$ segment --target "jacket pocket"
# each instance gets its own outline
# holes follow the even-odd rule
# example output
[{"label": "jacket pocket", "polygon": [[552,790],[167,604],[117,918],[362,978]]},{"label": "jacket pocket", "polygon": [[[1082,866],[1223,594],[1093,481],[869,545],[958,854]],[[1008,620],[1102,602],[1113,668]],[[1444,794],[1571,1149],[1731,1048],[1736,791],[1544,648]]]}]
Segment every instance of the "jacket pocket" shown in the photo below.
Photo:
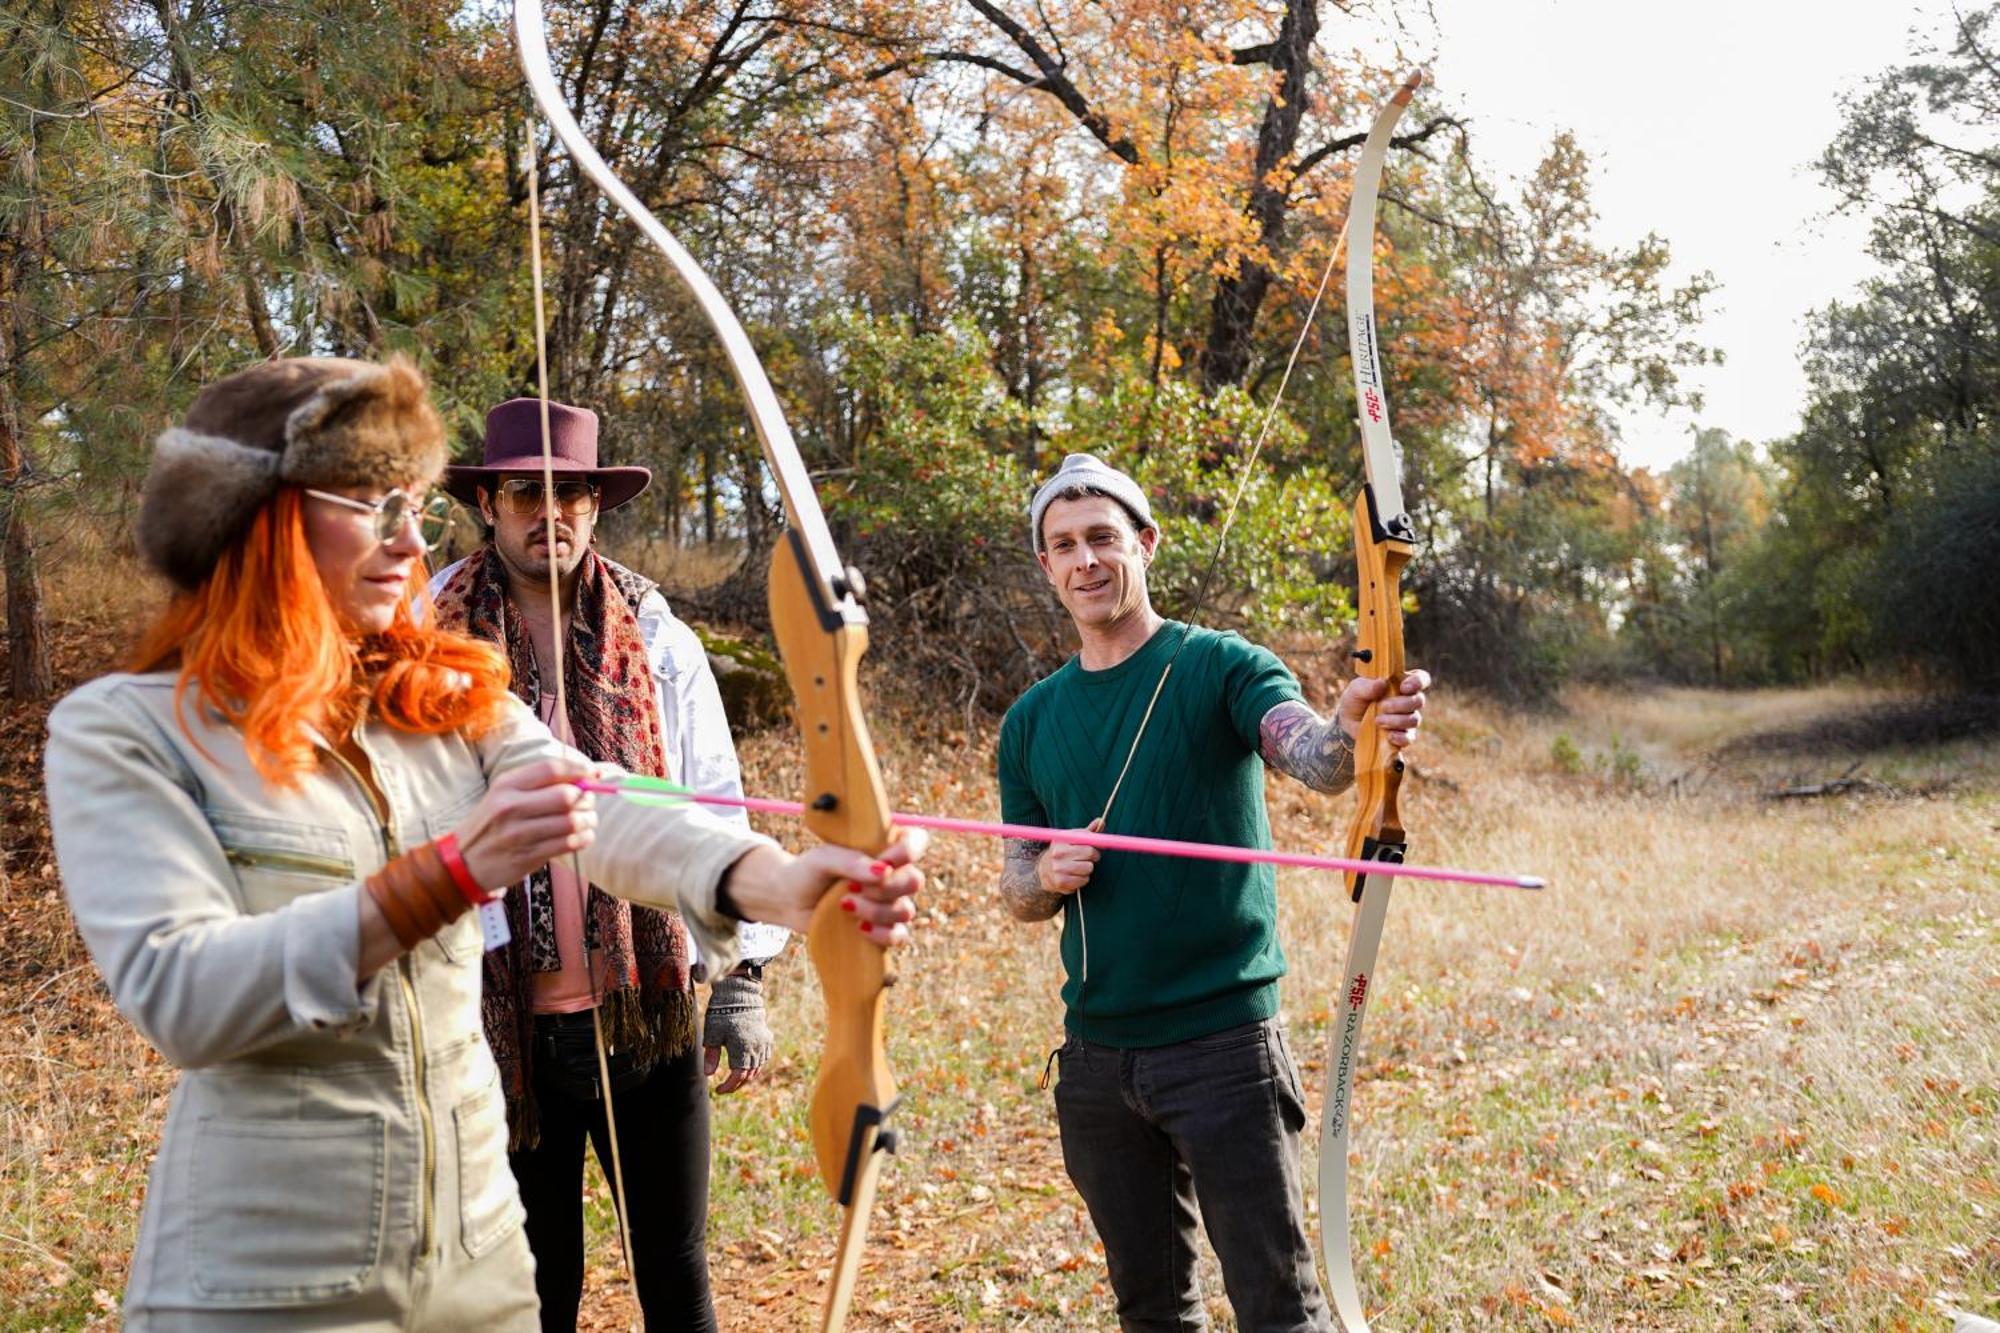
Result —
[{"label": "jacket pocket", "polygon": [[477,958],[484,950],[483,935],[475,912],[468,911],[457,920],[446,926],[429,940],[418,946],[420,951],[426,944],[433,945],[447,963],[458,964],[469,958]]},{"label": "jacket pocket", "polygon": [[249,1307],[316,1303],[348,1298],[364,1290],[377,1268],[383,1236],[386,1187],[386,1122],[377,1114],[317,1120],[248,1120],[204,1117],[197,1122],[191,1174],[193,1289],[197,1297],[217,1304]]},{"label": "jacket pocket", "polygon": [[359,877],[344,830],[231,811],[209,810],[208,820],[237,876],[243,908],[252,914],[277,910],[299,896],[354,882]]},{"label": "jacket pocket", "polygon": [[454,1110],[454,1127],[457,1144],[460,1203],[460,1242],[468,1257],[477,1260],[523,1223],[525,1215],[507,1158],[508,1132],[500,1088],[497,1082],[461,1101]]}]

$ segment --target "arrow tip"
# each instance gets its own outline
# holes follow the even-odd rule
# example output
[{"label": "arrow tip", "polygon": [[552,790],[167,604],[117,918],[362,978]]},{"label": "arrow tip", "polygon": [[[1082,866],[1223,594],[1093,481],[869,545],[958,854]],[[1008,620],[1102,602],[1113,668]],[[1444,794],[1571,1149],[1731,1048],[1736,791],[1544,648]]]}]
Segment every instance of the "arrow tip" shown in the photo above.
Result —
[{"label": "arrow tip", "polygon": [[1426,80],[1424,70],[1411,71],[1391,100],[1400,105],[1407,105],[1418,90],[1422,87]]}]

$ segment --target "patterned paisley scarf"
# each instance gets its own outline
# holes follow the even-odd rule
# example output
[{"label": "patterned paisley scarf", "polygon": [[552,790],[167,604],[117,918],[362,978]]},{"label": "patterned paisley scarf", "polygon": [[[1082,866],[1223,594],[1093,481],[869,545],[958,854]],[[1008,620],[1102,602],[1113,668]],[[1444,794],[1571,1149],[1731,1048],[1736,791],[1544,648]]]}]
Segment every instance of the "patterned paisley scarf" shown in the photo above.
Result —
[{"label": "patterned paisley scarf", "polygon": [[[655,584],[589,549],[584,556],[563,652],[569,721],[576,747],[592,759],[615,763],[630,772],[666,777],[665,749],[647,654],[636,612]],[[585,945],[606,959],[606,988],[599,1004],[607,1043],[642,1067],[689,1050],[696,1037],[686,929],[677,914],[628,904],[591,886],[585,918]],[[505,901],[512,942],[486,954],[481,1000],[485,1030],[503,1078],[510,1123],[510,1151],[533,1147],[538,1140],[538,1116],[532,1092],[533,977],[561,970],[554,932],[554,897],[547,866],[531,875],[527,892],[509,892]],[[438,624],[502,645],[510,662],[513,691],[539,712],[542,689],[532,642],[507,593],[506,567],[490,544],[460,565],[434,599]]]}]

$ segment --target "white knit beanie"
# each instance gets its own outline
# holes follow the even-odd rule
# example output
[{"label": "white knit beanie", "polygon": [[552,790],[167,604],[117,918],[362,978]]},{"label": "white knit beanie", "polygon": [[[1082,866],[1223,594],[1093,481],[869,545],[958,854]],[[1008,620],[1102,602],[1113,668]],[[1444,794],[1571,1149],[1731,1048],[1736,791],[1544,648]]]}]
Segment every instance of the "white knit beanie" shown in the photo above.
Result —
[{"label": "white knit beanie", "polygon": [[1031,504],[1031,550],[1042,550],[1040,523],[1049,504],[1070,487],[1083,487],[1102,492],[1120,502],[1136,516],[1138,529],[1157,527],[1143,490],[1130,476],[1109,466],[1091,454],[1069,454],[1054,474],[1036,491]]}]

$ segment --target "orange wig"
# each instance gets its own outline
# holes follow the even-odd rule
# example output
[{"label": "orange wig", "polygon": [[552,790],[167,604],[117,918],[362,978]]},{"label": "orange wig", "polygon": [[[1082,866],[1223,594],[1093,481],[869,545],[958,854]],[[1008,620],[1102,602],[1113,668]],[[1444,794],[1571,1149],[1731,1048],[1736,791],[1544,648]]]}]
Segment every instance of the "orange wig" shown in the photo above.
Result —
[{"label": "orange wig", "polygon": [[269,781],[287,786],[316,763],[307,724],[336,739],[345,734],[367,702],[389,726],[429,735],[463,729],[476,735],[495,721],[509,691],[505,656],[484,641],[419,623],[413,607],[425,574],[420,563],[387,631],[356,641],[344,630],[322,585],[304,530],[302,491],[287,484],[257,512],[246,534],[224,552],[207,580],[193,592],[177,594],[141,641],[130,667],[139,672],[179,663],[178,702],[194,687],[201,705],[222,715],[243,732],[254,764]]}]

